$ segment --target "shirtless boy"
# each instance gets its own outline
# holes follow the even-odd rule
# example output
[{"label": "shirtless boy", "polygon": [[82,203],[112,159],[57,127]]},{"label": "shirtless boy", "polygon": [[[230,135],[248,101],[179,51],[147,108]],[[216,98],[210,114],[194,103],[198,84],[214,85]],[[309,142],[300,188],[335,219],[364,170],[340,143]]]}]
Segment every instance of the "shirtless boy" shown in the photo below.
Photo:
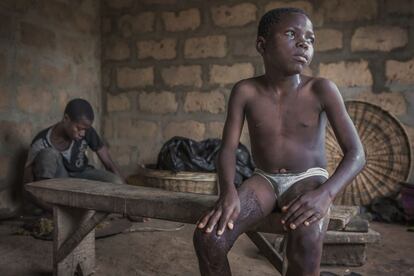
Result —
[{"label": "shirtless boy", "polygon": [[[315,40],[312,23],[302,10],[290,8],[271,10],[263,16],[259,24],[256,48],[263,58],[265,69],[265,75],[240,81],[233,88],[228,105],[228,112],[223,132],[223,141],[218,160],[218,174],[220,189],[220,196],[214,208],[201,218],[194,234],[194,243],[202,275],[231,275],[227,254],[238,237],[278,207],[283,211],[282,222],[286,230],[287,239],[285,251],[288,265],[286,275],[318,275],[322,250],[322,244],[327,225],[325,219],[334,198],[360,171],[365,163],[364,151],[354,126],[347,113],[341,96],[335,84],[329,80],[306,76],[301,73],[313,57]],[[252,177],[245,181],[237,191],[233,183],[235,172],[235,153],[245,118],[248,124],[252,153],[257,169]],[[330,177],[326,171],[325,148],[325,129],[328,120],[345,155],[334,173]]]}]

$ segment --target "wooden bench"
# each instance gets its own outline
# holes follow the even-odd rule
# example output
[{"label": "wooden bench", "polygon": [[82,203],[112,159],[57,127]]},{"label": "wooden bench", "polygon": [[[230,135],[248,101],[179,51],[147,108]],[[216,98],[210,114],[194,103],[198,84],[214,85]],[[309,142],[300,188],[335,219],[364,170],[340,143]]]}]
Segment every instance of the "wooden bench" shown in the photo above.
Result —
[{"label": "wooden bench", "polygon": [[[26,184],[25,189],[39,199],[53,205],[54,234],[53,249],[53,255],[54,275],[62,276],[66,275],[73,276],[75,272],[79,275],[89,275],[94,272],[95,262],[95,226],[106,218],[109,213],[115,213],[127,215],[147,217],[194,224],[206,210],[213,206],[218,196],[173,192],[152,188],[127,185],[116,185],[109,183],[79,179],[53,179]],[[350,220],[356,213],[358,209],[346,207],[344,208],[334,208],[331,213],[331,219],[324,243],[364,245],[378,240],[379,234],[371,231],[364,233],[353,233],[342,238],[339,231],[345,229]],[[280,221],[280,215],[276,213],[268,216],[259,226],[247,233],[249,237],[278,271],[282,270],[282,256],[264,237],[261,233],[283,233],[280,225],[275,222]]]}]

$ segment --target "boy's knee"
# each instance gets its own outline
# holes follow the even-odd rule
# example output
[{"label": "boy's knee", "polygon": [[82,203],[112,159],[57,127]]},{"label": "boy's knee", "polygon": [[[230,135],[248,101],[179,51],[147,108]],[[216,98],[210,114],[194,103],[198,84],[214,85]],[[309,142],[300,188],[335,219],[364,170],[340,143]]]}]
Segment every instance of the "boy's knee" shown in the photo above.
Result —
[{"label": "boy's knee", "polygon": [[124,184],[124,182],[118,175],[114,174],[112,174],[110,178],[107,180],[109,180],[108,182],[115,184]]},{"label": "boy's knee", "polygon": [[323,235],[317,223],[315,223],[314,227],[306,229],[304,225],[302,228],[304,230],[296,239],[295,243],[297,247],[299,247],[302,252],[307,253],[311,253],[321,245],[322,240],[321,240]]},{"label": "boy's knee", "polygon": [[92,180],[114,184],[125,184],[120,176],[116,175],[116,174],[106,170],[97,169],[93,168],[89,168],[85,170],[85,171],[78,174],[72,174],[72,177],[82,178]]},{"label": "boy's knee", "polygon": [[313,275],[312,273],[318,269],[320,264],[320,258],[322,250],[322,244],[323,234],[318,227],[315,223],[314,227],[304,228],[306,227],[298,228],[296,231],[295,235],[291,237],[291,243],[287,251],[289,263],[295,266],[307,275]]},{"label": "boy's knee", "polygon": [[197,227],[196,228],[193,235],[193,244],[195,248],[197,251],[203,249],[208,243],[208,238],[205,237],[205,232]]},{"label": "boy's knee", "polygon": [[216,235],[214,232],[208,233],[204,233],[204,229],[200,229],[197,227],[194,232],[193,241],[194,246],[198,254],[199,253],[205,253],[209,255],[212,253],[215,255],[225,255],[229,251],[229,247],[227,238],[225,235],[221,236]]}]

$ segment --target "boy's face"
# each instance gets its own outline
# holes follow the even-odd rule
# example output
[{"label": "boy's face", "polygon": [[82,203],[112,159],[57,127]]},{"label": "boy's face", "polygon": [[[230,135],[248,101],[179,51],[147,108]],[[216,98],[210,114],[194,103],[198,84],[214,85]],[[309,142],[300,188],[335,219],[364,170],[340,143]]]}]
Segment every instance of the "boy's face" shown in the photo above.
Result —
[{"label": "boy's face", "polygon": [[81,139],[85,136],[86,130],[92,126],[92,121],[89,120],[83,117],[81,120],[77,121],[72,121],[66,113],[64,117],[63,121],[66,134],[71,140],[79,140]]},{"label": "boy's face", "polygon": [[258,37],[257,44],[258,51],[262,54],[265,63],[288,74],[297,74],[302,72],[305,67],[310,64],[314,53],[314,42],[315,38],[312,24],[307,16],[299,13],[288,14],[282,15],[279,22],[273,25],[267,38]]}]

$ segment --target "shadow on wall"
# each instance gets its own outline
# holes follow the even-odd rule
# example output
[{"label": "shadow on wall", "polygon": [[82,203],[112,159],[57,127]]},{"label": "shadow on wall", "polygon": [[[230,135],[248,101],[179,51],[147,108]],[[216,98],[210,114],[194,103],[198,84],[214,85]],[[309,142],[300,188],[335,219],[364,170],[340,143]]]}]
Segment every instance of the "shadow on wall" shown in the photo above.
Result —
[{"label": "shadow on wall", "polygon": [[0,181],[0,219],[10,218],[19,214],[22,209],[23,203],[22,199],[24,167],[27,156],[29,143],[26,141],[29,137],[25,131],[20,128],[16,128],[14,124],[12,127],[7,127],[1,132],[0,139],[1,146],[4,158],[2,164],[2,178]]}]

